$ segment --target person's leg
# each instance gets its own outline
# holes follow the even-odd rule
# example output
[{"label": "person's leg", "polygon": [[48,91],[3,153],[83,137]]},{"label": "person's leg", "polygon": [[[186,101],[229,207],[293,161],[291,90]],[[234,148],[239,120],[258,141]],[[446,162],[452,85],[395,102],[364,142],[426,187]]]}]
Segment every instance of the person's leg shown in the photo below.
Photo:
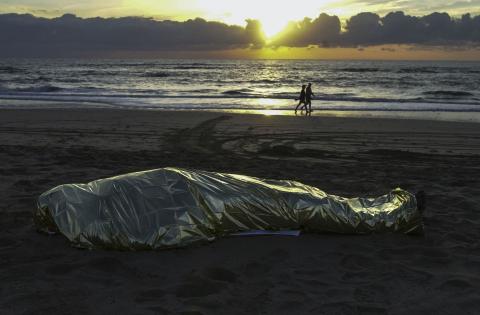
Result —
[{"label": "person's leg", "polygon": [[304,100],[302,103],[303,105],[304,106],[300,107],[300,111],[302,111],[302,113],[304,109],[307,110],[307,102],[306,104]]},{"label": "person's leg", "polygon": [[295,109],[295,111],[296,113],[299,107],[303,102],[300,100],[298,104]]}]

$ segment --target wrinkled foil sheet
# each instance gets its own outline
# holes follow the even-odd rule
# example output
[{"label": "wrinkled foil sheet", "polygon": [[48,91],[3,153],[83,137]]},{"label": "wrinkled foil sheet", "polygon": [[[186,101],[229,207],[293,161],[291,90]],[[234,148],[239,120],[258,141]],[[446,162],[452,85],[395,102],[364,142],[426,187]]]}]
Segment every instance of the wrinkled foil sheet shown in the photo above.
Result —
[{"label": "wrinkled foil sheet", "polygon": [[317,188],[293,181],[269,180],[239,175],[170,168],[165,168],[97,180],[87,184],[69,184],[59,186],[41,195],[38,200],[38,206],[34,213],[34,221],[39,231],[61,233],[76,246],[84,248],[97,248],[127,250],[136,250],[183,247],[193,243],[212,240],[235,233],[256,230],[300,230],[305,232],[359,234],[391,232],[408,233],[422,232],[422,219],[417,207],[415,196],[404,190],[396,189],[386,195],[375,198],[345,198],[328,194]]}]

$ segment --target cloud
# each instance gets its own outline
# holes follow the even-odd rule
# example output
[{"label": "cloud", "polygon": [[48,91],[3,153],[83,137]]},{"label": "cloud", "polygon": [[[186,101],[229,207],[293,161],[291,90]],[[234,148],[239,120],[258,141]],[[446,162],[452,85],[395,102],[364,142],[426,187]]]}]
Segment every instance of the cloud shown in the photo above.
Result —
[{"label": "cloud", "polygon": [[337,42],[341,31],[341,24],[340,19],[336,16],[330,16],[322,12],[316,19],[312,20],[310,18],[306,18],[302,21],[298,22],[290,22],[285,29],[278,36],[274,37],[271,44],[275,46],[302,47],[313,45],[329,46],[329,42]]},{"label": "cloud", "polygon": [[338,0],[328,7],[340,8],[344,11],[355,13],[362,12],[358,10],[371,12],[379,14],[386,14],[390,12],[401,11],[409,12],[411,14],[420,15],[424,15],[434,11],[445,12],[458,16],[464,14],[465,12],[480,13],[480,0],[463,0],[458,1],[446,0],[392,0],[388,1],[382,0]]},{"label": "cloud", "polygon": [[292,22],[284,29],[282,33],[273,40],[272,44],[276,46],[299,47],[305,47],[311,45],[316,45],[334,47],[349,47],[394,44],[416,44],[436,46],[468,46],[470,49],[472,45],[480,46],[480,16],[473,17],[469,14],[465,14],[459,19],[453,19],[446,13],[433,13],[422,17],[410,16],[402,12],[393,12],[382,17],[375,13],[366,12],[357,14],[346,21],[344,32],[340,32],[338,17],[322,14],[314,21],[307,19],[297,22]]},{"label": "cloud", "polygon": [[182,22],[166,20],[162,21],[139,17],[111,18],[80,18],[70,14],[51,19],[35,17],[31,15],[8,14],[0,15],[0,56],[31,57],[107,56],[114,53],[184,51],[216,51],[247,48],[278,47],[364,47],[376,45],[403,44],[425,46],[439,46],[471,49],[480,46],[480,16],[473,17],[467,14],[455,20],[446,13],[434,13],[420,17],[406,15],[402,12],[392,12],[382,17],[375,13],[360,13],[347,20],[343,29],[340,20],[337,16],[322,13],[315,19],[306,18],[297,22],[291,22],[282,32],[267,43],[260,22],[256,20],[248,20],[245,27],[210,21],[198,18]]},{"label": "cloud", "polygon": [[265,34],[264,34],[262,29],[262,25],[260,21],[256,20],[248,19],[250,20],[246,20],[247,24],[245,28],[245,32],[247,37],[254,48],[260,48],[264,46],[266,41]]},{"label": "cloud", "polygon": [[263,46],[264,43],[259,22],[254,20],[248,20],[246,28],[217,22],[210,22],[199,18],[183,22],[169,21],[157,21],[147,18],[136,17],[114,18],[93,18],[83,19],[70,14],[66,14],[59,18],[49,19],[35,17],[31,15],[6,14],[0,16],[0,55],[7,56],[73,56],[125,51],[137,52],[142,51],[207,50],[220,50]]}]

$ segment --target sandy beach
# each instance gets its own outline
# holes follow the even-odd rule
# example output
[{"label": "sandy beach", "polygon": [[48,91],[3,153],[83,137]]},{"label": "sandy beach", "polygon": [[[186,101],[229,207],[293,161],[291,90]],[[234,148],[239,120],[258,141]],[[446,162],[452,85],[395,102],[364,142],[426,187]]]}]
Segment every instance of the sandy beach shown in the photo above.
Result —
[{"label": "sandy beach", "polygon": [[[1,109],[0,117],[0,314],[360,314],[478,314],[480,307],[480,184],[480,124],[434,121],[328,117],[299,117],[252,115],[206,112],[139,111],[98,109]],[[31,215],[38,195],[55,186],[66,183],[83,182],[125,173],[171,166],[241,174],[264,178],[297,180],[341,196],[379,196],[398,186],[413,192],[424,190],[428,194],[424,236],[388,235],[351,236],[306,234],[299,237],[233,237],[185,249],[143,252],[90,251],[72,248],[62,236],[46,236],[35,231]]]}]

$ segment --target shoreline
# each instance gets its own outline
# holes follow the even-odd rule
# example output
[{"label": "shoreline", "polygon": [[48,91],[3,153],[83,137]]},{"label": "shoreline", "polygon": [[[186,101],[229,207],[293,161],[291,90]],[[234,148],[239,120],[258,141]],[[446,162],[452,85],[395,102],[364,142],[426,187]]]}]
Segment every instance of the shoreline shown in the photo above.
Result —
[{"label": "shoreline", "polygon": [[[192,112],[197,113],[202,112],[224,114],[258,115],[267,116],[280,116],[301,117],[300,113],[295,115],[294,108],[287,110],[273,109],[275,110],[265,109],[261,110],[253,109],[204,109],[182,108],[178,109],[168,108],[160,108],[141,106],[121,106],[99,103],[68,101],[16,100],[6,99],[0,99],[0,110],[103,110],[167,112]],[[480,112],[456,111],[440,111],[418,110],[413,111],[401,110],[338,110],[322,109],[319,105],[313,110],[312,117],[325,117],[371,119],[384,119],[405,120],[428,121],[460,122],[465,123],[480,123]]]}]

